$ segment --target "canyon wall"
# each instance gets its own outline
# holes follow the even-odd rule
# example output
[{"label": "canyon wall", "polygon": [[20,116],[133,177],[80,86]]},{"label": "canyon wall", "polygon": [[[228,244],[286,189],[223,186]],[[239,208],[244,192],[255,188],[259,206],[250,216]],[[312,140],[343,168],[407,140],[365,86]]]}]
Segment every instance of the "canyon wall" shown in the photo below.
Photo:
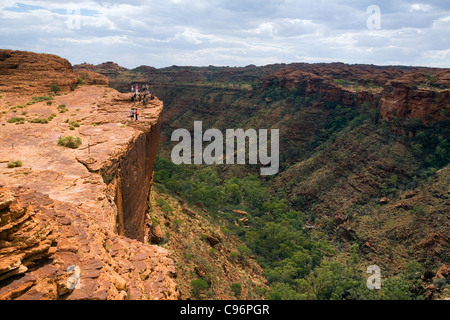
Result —
[{"label": "canyon wall", "polygon": [[404,119],[419,119],[424,124],[430,124],[437,121],[450,121],[449,101],[450,97],[450,69],[423,68],[419,67],[380,67],[365,65],[348,65],[336,63],[338,64],[319,64],[315,65],[303,64],[294,64],[268,75],[263,78],[262,88],[264,89],[271,85],[275,78],[280,83],[280,87],[287,91],[293,88],[298,89],[300,94],[307,96],[318,95],[323,101],[339,103],[345,106],[357,106],[368,102],[372,108],[378,109],[382,120],[392,121],[396,117]]},{"label": "canyon wall", "polygon": [[[418,67],[361,65],[350,65],[342,63],[325,63],[309,64],[305,63],[277,64],[260,67],[250,66],[238,68],[224,67],[172,67],[160,69],[143,66],[129,70],[110,62],[95,66],[87,64],[78,65],[73,68],[79,71],[96,71],[108,77],[112,87],[124,92],[128,91],[130,83],[145,83],[150,85],[153,92],[162,98],[167,104],[167,113],[172,109],[171,90],[183,87],[190,90],[198,90],[200,95],[202,89],[248,91],[259,91],[267,89],[276,78],[280,87],[287,91],[297,87],[301,96],[319,96],[322,101],[339,103],[345,106],[356,106],[367,102],[379,111],[381,118],[391,122],[394,118],[417,119],[428,125],[435,121],[450,121],[450,114],[448,102],[450,95],[450,69]],[[193,108],[196,101],[194,96],[190,105],[185,107]]]},{"label": "canyon wall", "polygon": [[129,146],[118,164],[117,173],[109,169],[108,173],[117,176],[116,204],[118,205],[118,232],[130,238],[136,239],[140,241],[144,241],[146,236],[145,231],[146,214],[148,210],[148,200],[153,179],[153,167],[155,161],[161,126],[161,121],[159,117],[157,122],[150,127],[149,131],[138,135]]}]

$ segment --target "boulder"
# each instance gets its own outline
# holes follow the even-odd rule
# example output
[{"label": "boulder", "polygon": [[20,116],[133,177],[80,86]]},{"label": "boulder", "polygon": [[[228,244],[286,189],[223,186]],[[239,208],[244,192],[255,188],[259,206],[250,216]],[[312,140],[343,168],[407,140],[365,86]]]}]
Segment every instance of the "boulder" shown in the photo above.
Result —
[{"label": "boulder", "polygon": [[164,237],[160,225],[158,225],[151,227],[150,230],[149,238],[151,243],[154,244],[159,244],[163,241]]},{"label": "boulder", "polygon": [[207,240],[209,244],[213,247],[220,243],[220,239],[214,236],[207,236],[206,240]]},{"label": "boulder", "polygon": [[450,267],[445,264],[437,271],[435,279],[443,279],[450,280]]}]

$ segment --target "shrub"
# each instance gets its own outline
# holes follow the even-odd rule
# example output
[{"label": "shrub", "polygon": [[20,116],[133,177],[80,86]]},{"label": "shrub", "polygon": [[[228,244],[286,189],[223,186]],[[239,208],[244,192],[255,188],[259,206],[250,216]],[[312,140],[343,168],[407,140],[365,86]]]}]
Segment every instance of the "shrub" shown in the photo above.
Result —
[{"label": "shrub", "polygon": [[56,84],[52,84],[50,88],[52,92],[54,92],[56,95],[61,89],[61,87]]},{"label": "shrub", "polygon": [[440,278],[434,281],[434,286],[440,289],[441,289],[445,288],[448,284],[445,278]]},{"label": "shrub", "polygon": [[243,245],[238,245],[237,248],[238,251],[243,255],[249,256],[252,255],[252,251],[247,247]]},{"label": "shrub", "polygon": [[107,184],[111,183],[115,178],[115,175],[113,174],[109,174],[103,171],[101,173],[102,178],[104,183]]},{"label": "shrub", "polygon": [[237,260],[239,257],[240,256],[238,252],[233,251],[233,253],[232,251],[229,255],[229,258],[232,260]]},{"label": "shrub", "polygon": [[56,114],[52,113],[54,114],[52,114],[47,118],[42,118],[44,119],[39,118],[33,119],[28,122],[33,123],[35,123],[46,124],[53,120],[56,116]]},{"label": "shrub", "polygon": [[82,143],[81,139],[78,137],[68,136],[66,137],[60,137],[58,141],[58,145],[73,149],[77,149]]},{"label": "shrub", "polygon": [[179,220],[177,219],[173,221],[173,223],[175,227],[176,228],[178,229],[182,224],[183,223]]},{"label": "shrub", "polygon": [[414,206],[412,210],[412,213],[417,214],[423,215],[425,212],[425,211],[422,207],[418,206]]},{"label": "shrub", "polygon": [[6,121],[9,123],[24,123],[25,119],[26,118],[18,117],[12,117],[14,118],[10,118],[10,119]]},{"label": "shrub", "polygon": [[12,161],[7,164],[8,169],[9,168],[22,167],[23,164],[21,160],[15,160],[17,161]]},{"label": "shrub", "polygon": [[242,292],[242,287],[240,283],[233,283],[231,286],[231,290],[237,299],[238,298],[241,296]]},{"label": "shrub", "polygon": [[67,109],[65,104],[62,104],[57,107],[60,113],[64,113],[68,111],[68,109]]},{"label": "shrub", "polygon": [[72,121],[68,123],[70,124],[70,125],[74,127],[80,127],[80,124],[78,122]]},{"label": "shrub", "polygon": [[32,97],[32,102],[27,104],[29,104],[36,103],[44,101],[48,101],[53,100],[53,97],[51,96],[35,96],[37,97]]},{"label": "shrub", "polygon": [[32,119],[28,122],[33,123],[47,124],[49,122],[48,119],[44,119],[36,118],[37,119]]},{"label": "shrub", "polygon": [[210,256],[215,257],[217,253],[217,250],[214,248],[210,248],[209,251]]},{"label": "shrub", "polygon": [[164,213],[168,214],[173,212],[173,208],[162,198],[158,198],[156,201],[157,204],[161,209]]},{"label": "shrub", "polygon": [[191,280],[192,291],[193,295],[198,296],[201,292],[206,290],[209,289],[209,285],[205,280],[201,279]]},{"label": "shrub", "polygon": [[422,144],[418,143],[411,143],[411,146],[412,152],[415,156],[419,157],[423,155],[423,148]]}]

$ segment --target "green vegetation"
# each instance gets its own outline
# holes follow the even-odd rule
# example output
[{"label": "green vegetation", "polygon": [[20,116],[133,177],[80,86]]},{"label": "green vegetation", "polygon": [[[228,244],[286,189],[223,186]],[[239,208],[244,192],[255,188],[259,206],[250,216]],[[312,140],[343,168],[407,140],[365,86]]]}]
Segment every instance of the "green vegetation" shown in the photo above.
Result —
[{"label": "green vegetation", "polygon": [[205,280],[201,279],[196,279],[191,281],[192,291],[193,296],[198,297],[205,291],[209,289],[209,285]]},{"label": "green vegetation", "polygon": [[62,104],[57,107],[59,112],[62,113],[68,112],[68,110],[65,104]]},{"label": "green vegetation", "polygon": [[60,86],[56,84],[52,84],[50,88],[53,93],[56,94],[60,91],[61,91],[61,87]]},{"label": "green vegetation", "polygon": [[74,129],[80,127],[80,124],[78,122],[74,121],[70,121],[67,119],[66,123],[69,123],[69,129],[72,130],[76,130]]},{"label": "green vegetation", "polygon": [[78,122],[74,121],[70,121],[69,124],[70,125],[74,127],[80,127],[80,124]]},{"label": "green vegetation", "polygon": [[53,100],[53,96],[35,96],[37,97],[32,97],[32,101],[28,103],[31,104],[32,104],[44,101],[49,101]]},{"label": "green vegetation", "polygon": [[157,204],[165,214],[169,214],[173,212],[173,208],[162,198],[158,198],[156,201]]},{"label": "green vegetation", "polygon": [[17,161],[12,161],[7,163],[7,167],[9,168],[22,167],[23,164],[21,160],[15,160]]},{"label": "green vegetation", "polygon": [[[403,202],[406,193],[438,177],[437,172],[449,163],[449,124],[443,121],[429,126],[419,120],[396,117],[392,120],[383,121],[376,106],[351,99],[348,93],[335,101],[326,100],[318,94],[305,94],[306,89],[301,81],[280,81],[271,73],[286,67],[273,65],[264,69],[205,68],[206,72],[191,67],[202,80],[189,82],[188,78],[177,79],[175,68],[160,70],[161,82],[172,84],[155,88],[157,96],[164,100],[166,110],[173,111],[171,120],[177,127],[192,129],[192,119],[204,119],[204,128],[217,128],[223,132],[228,128],[280,128],[280,174],[275,177],[257,177],[258,166],[176,166],[169,160],[172,143],[162,141],[155,167],[155,184],[163,196],[168,193],[191,206],[205,207],[208,211],[205,218],[215,222],[226,237],[237,236],[245,245],[227,250],[226,257],[242,268],[249,257],[256,258],[270,284],[269,289],[257,292],[262,297],[274,299],[422,299],[424,294],[419,269],[435,270],[444,257],[428,261],[430,254],[417,253],[412,246],[417,240],[416,230],[433,230],[428,221],[434,219],[432,204],[425,204],[415,197]],[[376,81],[368,82],[342,74],[346,79],[333,79],[336,85],[358,92],[383,90]],[[372,291],[366,288],[367,266],[378,262],[382,268],[383,289]],[[346,234],[344,228],[338,229],[336,216],[344,216],[352,230]],[[116,86],[128,91],[127,75],[114,79]],[[246,211],[250,228],[245,228],[235,209]],[[197,293],[206,292],[211,284],[203,277],[203,286],[198,283]],[[208,255],[220,257],[222,250],[208,247]],[[239,286],[229,283],[229,292],[237,295]],[[157,204],[160,209],[171,205],[162,198]],[[135,78],[142,75],[138,69],[126,72]],[[163,127],[163,134],[169,138],[173,128]],[[426,80],[436,88],[436,81],[431,74]],[[375,255],[366,246],[366,241],[374,245]],[[379,204],[382,197],[388,197],[388,204]],[[185,258],[196,256],[191,252],[185,252]],[[185,108],[180,107],[180,101],[190,105]],[[296,87],[286,90],[294,82]],[[393,207],[405,203],[405,207]],[[206,297],[200,293],[196,298]],[[417,261],[423,255],[426,259]]]},{"label": "green vegetation", "polygon": [[110,174],[102,170],[101,175],[104,183],[107,184],[111,183],[115,178],[116,176],[114,174]]},{"label": "green vegetation", "polygon": [[346,87],[356,86],[359,84],[356,82],[343,79],[335,79],[333,80],[335,84]]},{"label": "green vegetation", "polygon": [[[155,167],[155,179],[169,191],[178,192],[191,204],[200,202],[214,214],[228,222],[226,228],[244,240],[248,247],[240,246],[229,254],[229,258],[238,264],[244,261],[243,257],[255,254],[260,264],[264,267],[266,278],[272,284],[266,298],[273,299],[386,299],[394,297],[413,299],[421,298],[407,290],[417,287],[417,278],[411,279],[403,275],[390,279],[387,286],[379,292],[368,290],[365,284],[368,276],[356,268],[359,262],[359,246],[355,243],[351,248],[351,259],[345,264],[331,261],[336,252],[324,236],[312,237],[304,227],[305,214],[291,209],[288,201],[282,198],[271,196],[266,183],[251,175],[241,178],[219,179],[220,167],[193,168],[188,166],[176,166],[169,160],[158,158]],[[235,208],[247,211],[251,226],[250,230],[235,226],[236,217],[231,211]],[[169,206],[164,199],[158,197],[157,204],[162,208]],[[398,179],[393,175],[388,181],[392,184],[398,184]],[[231,290],[237,294],[239,291],[237,285]],[[204,282],[196,282],[199,288]]]},{"label": "green vegetation", "polygon": [[25,120],[25,118],[21,117],[14,117],[7,120],[8,124],[9,123],[24,124]]},{"label": "green vegetation", "polygon": [[35,123],[46,124],[53,120],[56,116],[56,114],[52,114],[47,118],[40,118],[32,119],[28,122],[32,123]]},{"label": "green vegetation", "polygon": [[82,143],[81,139],[79,137],[67,136],[65,137],[60,137],[58,140],[58,145],[73,149],[77,149]]},{"label": "green vegetation", "polygon": [[[256,82],[253,86],[253,96],[250,100],[240,92],[229,93],[223,90],[202,88],[201,94],[196,93],[197,105],[174,120],[188,128],[190,119],[209,110],[225,110],[214,120],[204,126],[221,128],[264,127],[279,127],[283,132],[280,152],[281,170],[285,177],[282,183],[277,183],[277,178],[260,178],[255,175],[256,168],[247,166],[232,169],[221,166],[177,166],[165,158],[169,154],[165,145],[155,164],[155,179],[163,191],[178,195],[191,206],[200,203],[207,208],[210,218],[223,222],[223,233],[238,236],[247,245],[230,252],[228,258],[240,264],[245,261],[244,257],[255,256],[270,284],[270,289],[262,294],[271,299],[422,299],[420,274],[408,271],[411,266],[420,266],[411,255],[405,271],[394,274],[390,272],[383,275],[384,284],[381,290],[369,290],[366,286],[367,275],[364,270],[370,263],[362,252],[366,236],[360,233],[348,244],[340,239],[333,217],[342,207],[331,202],[329,210],[324,212],[320,197],[333,195],[339,201],[346,201],[339,196],[349,178],[347,171],[365,177],[370,184],[370,196],[363,194],[348,208],[343,209],[350,220],[366,219],[365,215],[383,210],[373,200],[384,196],[395,197],[434,174],[449,162],[449,125],[440,123],[433,127],[425,127],[420,121],[396,118],[394,125],[414,132],[411,140],[392,133],[390,123],[382,122],[378,111],[368,103],[345,106],[338,102],[323,101],[314,94],[306,97],[296,88],[286,91],[281,88],[277,78],[269,81],[264,90]],[[240,218],[232,211],[236,209],[247,211],[250,228],[235,222]],[[305,128],[310,131],[301,137],[309,140],[296,140],[297,128]],[[419,217],[427,211],[419,205],[409,211]],[[320,230],[308,231],[309,225],[318,223],[323,225]],[[367,83],[358,87],[378,89],[377,84]],[[364,168],[366,160],[382,169]],[[337,85],[356,86],[357,83],[338,81]],[[391,260],[395,252],[387,249],[385,256]],[[321,105],[320,115],[308,115]],[[174,101],[179,93],[171,92]],[[307,198],[310,189],[316,193]],[[382,222],[376,221],[372,223],[379,226]],[[304,195],[296,190],[306,190]]]},{"label": "green vegetation", "polygon": [[230,288],[232,292],[236,298],[240,298],[240,297],[242,293],[242,287],[240,283],[233,283]]}]

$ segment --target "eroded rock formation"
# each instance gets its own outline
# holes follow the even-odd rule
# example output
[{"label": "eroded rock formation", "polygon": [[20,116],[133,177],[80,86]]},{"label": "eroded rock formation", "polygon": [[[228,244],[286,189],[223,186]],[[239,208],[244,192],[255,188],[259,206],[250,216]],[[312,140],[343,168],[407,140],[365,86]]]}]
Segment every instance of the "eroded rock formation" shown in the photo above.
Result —
[{"label": "eroded rock formation", "polygon": [[[2,50],[0,54],[0,78],[1,96],[0,137],[4,142],[0,147],[0,191],[0,299],[177,299],[179,295],[174,278],[177,274],[168,250],[146,244],[145,218],[160,127],[160,114],[163,108],[162,102],[156,99],[144,108],[142,104],[132,103],[129,96],[102,85],[107,83],[103,76],[90,72],[82,83],[67,61],[54,56]],[[59,139],[67,136],[80,137],[81,145],[74,150],[57,144]],[[139,108],[139,121],[131,120],[129,114],[131,106]],[[50,95],[51,83],[61,87],[60,95]],[[16,161],[20,159],[20,165],[10,167],[6,164]],[[33,90],[24,87],[33,83]]]}]

